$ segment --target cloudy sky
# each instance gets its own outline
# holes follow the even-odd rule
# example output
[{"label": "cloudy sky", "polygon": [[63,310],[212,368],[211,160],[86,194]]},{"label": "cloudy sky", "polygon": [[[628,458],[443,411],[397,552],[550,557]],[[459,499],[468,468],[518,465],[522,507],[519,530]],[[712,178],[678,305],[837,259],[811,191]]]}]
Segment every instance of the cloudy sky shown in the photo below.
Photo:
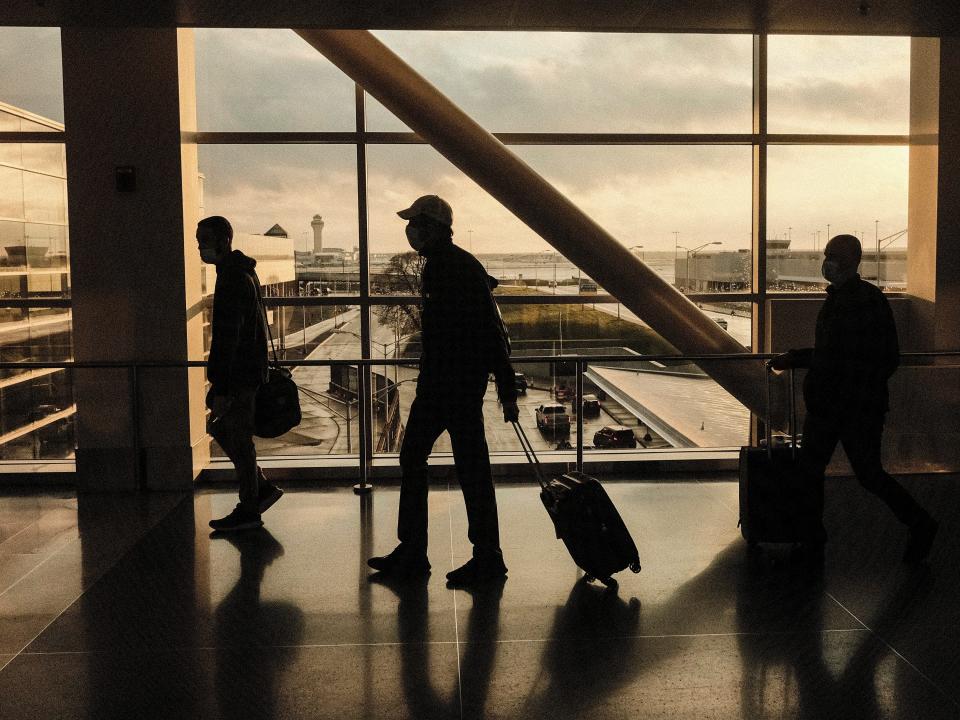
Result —
[{"label": "cloudy sky", "polygon": [[[496,132],[750,132],[751,42],[750,36],[546,33],[377,32],[377,36],[489,130]],[[675,230],[686,247],[717,240],[727,249],[748,247],[750,228],[750,147],[513,147],[514,151],[626,245],[642,244],[648,250],[672,250]],[[198,118],[202,129],[222,131],[353,130],[353,83],[291,31],[197,30]],[[909,39],[900,38],[770,38],[770,132],[906,133],[908,129]],[[228,215],[243,231],[262,232],[278,221],[297,241],[306,242],[313,214],[324,216],[326,245],[353,248],[357,234],[355,149],[350,146],[202,146],[201,169],[206,175],[206,212]],[[871,241],[877,219],[881,236],[906,227],[907,151],[902,148],[770,148],[769,235],[790,234],[795,245],[811,245],[817,230],[864,232]],[[429,191],[445,196],[454,208],[456,238],[476,252],[535,251],[549,247],[428,146],[369,146],[368,159],[371,249],[380,253],[404,248],[402,222],[392,213]],[[59,57],[56,31],[0,29],[0,99],[61,120]],[[368,130],[404,130],[403,125],[372,98],[368,103]]]}]

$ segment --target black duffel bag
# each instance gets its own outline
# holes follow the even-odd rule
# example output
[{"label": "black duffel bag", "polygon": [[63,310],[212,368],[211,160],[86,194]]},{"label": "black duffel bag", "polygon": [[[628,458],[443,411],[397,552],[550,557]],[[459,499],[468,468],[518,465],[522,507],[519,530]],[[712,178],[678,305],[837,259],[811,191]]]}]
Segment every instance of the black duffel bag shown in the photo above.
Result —
[{"label": "black duffel bag", "polygon": [[267,382],[260,386],[256,394],[254,424],[254,435],[264,438],[276,438],[300,424],[301,417],[298,389],[288,368],[271,365],[268,369]]},{"label": "black duffel bag", "polygon": [[280,366],[277,356],[272,334],[259,288],[259,280],[254,280],[267,337],[269,337],[273,360],[268,366],[266,382],[260,386],[256,394],[254,420],[254,435],[263,438],[274,438],[282,435],[300,424],[302,418],[297,385],[294,381],[290,369]]}]

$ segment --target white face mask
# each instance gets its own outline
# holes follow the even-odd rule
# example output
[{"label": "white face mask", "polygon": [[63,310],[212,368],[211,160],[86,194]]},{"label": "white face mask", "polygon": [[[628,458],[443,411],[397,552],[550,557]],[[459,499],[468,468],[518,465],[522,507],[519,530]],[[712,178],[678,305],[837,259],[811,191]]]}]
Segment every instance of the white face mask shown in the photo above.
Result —
[{"label": "white face mask", "polygon": [[408,225],[405,231],[408,242],[412,249],[419,253],[426,245],[426,241],[421,231],[417,228]]},{"label": "white face mask", "polygon": [[209,264],[216,264],[219,257],[219,255],[216,249],[217,248],[205,247],[200,249],[200,257],[203,262]]}]

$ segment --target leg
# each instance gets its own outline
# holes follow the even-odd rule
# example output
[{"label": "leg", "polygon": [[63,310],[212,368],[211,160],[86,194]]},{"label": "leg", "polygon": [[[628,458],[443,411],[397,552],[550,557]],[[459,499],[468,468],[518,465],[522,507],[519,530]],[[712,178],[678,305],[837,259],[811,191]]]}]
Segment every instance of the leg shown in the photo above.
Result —
[{"label": "leg", "polygon": [[873,417],[860,417],[852,418],[844,424],[841,436],[841,441],[857,478],[862,486],[885,502],[900,522],[910,526],[927,515],[907,491],[883,469],[881,459],[881,445],[884,417],[881,415]]},{"label": "leg", "polygon": [[258,503],[259,483],[255,446],[253,440],[253,425],[255,389],[242,389],[233,396],[229,409],[210,427],[211,433],[234,465],[239,485],[240,504],[246,512],[259,515]]},{"label": "leg", "polygon": [[801,447],[799,455],[800,470],[810,483],[816,483],[816,490],[814,494],[814,506],[811,510],[818,518],[822,519],[823,509],[823,491],[825,471],[830,461],[840,437],[839,431],[834,422],[808,413],[804,421]]},{"label": "leg", "polygon": [[418,395],[411,408],[400,453],[400,462],[402,474],[399,509],[398,536],[400,542],[415,553],[426,553],[428,516],[428,471],[427,460],[435,442],[444,429],[443,421],[435,403],[425,400]]},{"label": "leg", "polygon": [[457,475],[464,497],[468,519],[468,536],[474,547],[473,551],[474,557],[499,560],[501,556],[499,540],[498,516],[494,487],[491,474],[489,453],[485,437],[481,398],[458,405],[451,410],[448,424]]}]

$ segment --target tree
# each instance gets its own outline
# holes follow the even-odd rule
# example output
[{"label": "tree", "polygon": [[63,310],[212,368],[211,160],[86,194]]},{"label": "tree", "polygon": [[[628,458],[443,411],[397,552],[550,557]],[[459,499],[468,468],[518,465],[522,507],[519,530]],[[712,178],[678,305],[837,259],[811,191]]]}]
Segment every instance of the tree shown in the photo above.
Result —
[{"label": "tree", "polygon": [[[376,281],[373,290],[374,294],[411,295],[420,296],[422,285],[422,274],[424,259],[415,252],[410,251],[394,255]],[[379,323],[394,327],[397,338],[420,332],[421,328],[420,307],[412,304],[374,305],[373,312]]]}]

